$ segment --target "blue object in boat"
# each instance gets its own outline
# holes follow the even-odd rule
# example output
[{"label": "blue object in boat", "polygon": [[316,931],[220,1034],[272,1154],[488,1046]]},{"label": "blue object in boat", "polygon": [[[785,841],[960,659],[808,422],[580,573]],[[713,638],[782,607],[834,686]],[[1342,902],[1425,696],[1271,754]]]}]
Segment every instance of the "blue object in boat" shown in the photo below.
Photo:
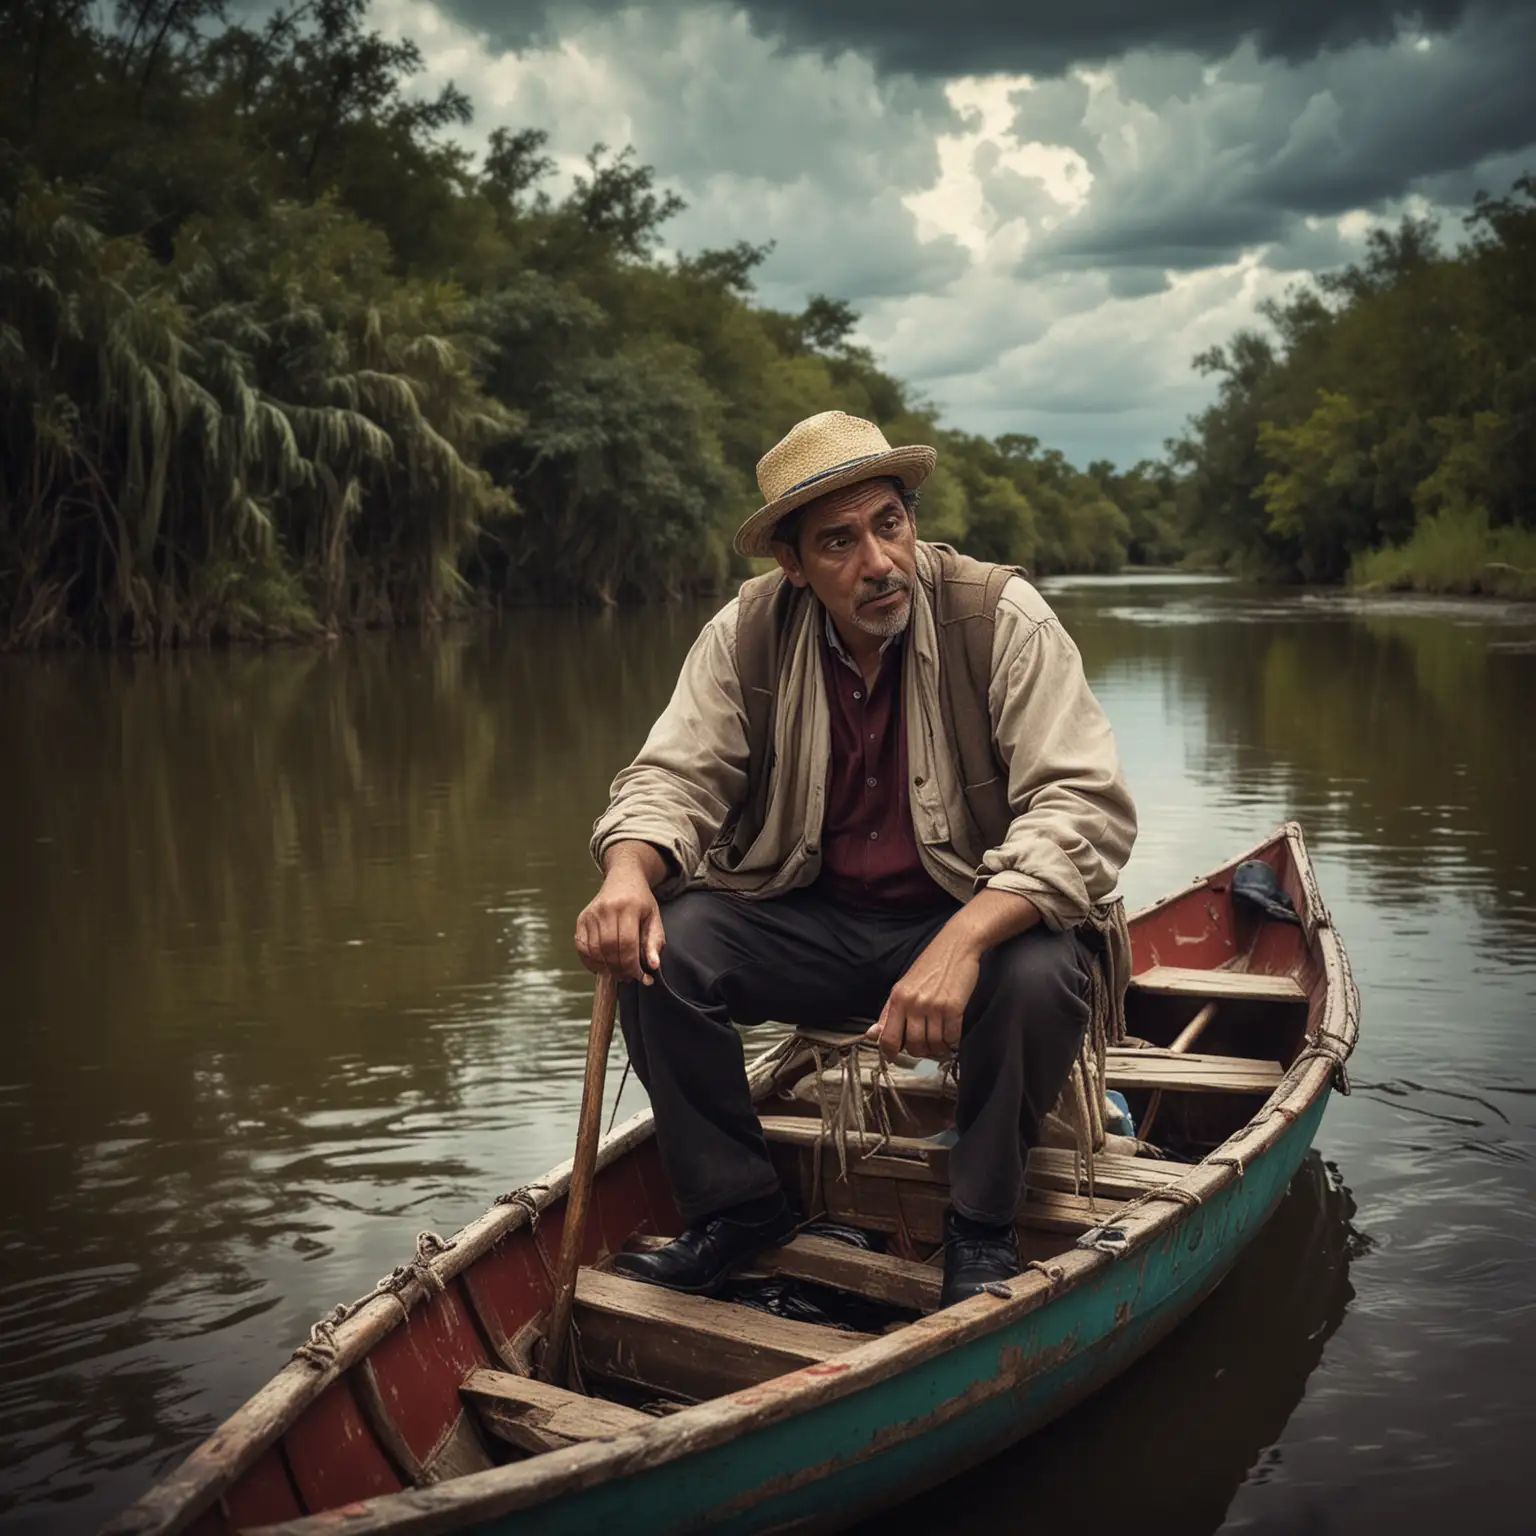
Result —
[{"label": "blue object in boat", "polygon": [[1105,1129],[1108,1133],[1130,1137],[1135,1135],[1135,1125],[1127,1100],[1119,1090],[1106,1090],[1105,1097],[1109,1105],[1119,1111],[1117,1119],[1106,1119]]}]

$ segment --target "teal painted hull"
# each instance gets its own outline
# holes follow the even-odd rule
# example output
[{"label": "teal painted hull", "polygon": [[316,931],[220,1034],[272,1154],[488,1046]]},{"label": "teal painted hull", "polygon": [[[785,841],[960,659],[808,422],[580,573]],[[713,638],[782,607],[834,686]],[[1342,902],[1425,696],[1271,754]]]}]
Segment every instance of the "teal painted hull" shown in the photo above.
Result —
[{"label": "teal painted hull", "polygon": [[758,1532],[786,1528],[831,1528],[949,1478],[1019,1440],[1119,1374],[1188,1314],[1220,1281],[1277,1206],[1310,1146],[1329,1096],[1325,1091],[1252,1166],[1150,1246],[1102,1268],[1075,1289],[1007,1326],[870,1387],[718,1446],[474,1527],[488,1536],[576,1536],[580,1533]]}]

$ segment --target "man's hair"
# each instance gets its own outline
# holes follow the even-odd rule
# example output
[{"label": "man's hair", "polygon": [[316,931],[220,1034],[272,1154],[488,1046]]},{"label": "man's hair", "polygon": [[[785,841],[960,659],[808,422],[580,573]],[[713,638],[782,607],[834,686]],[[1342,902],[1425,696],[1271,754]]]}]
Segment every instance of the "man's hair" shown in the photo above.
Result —
[{"label": "man's hair", "polygon": [[[814,500],[786,514],[776,522],[769,536],[770,541],[788,545],[799,554],[799,540],[805,518],[816,504]],[[922,493],[917,488],[907,489],[900,480],[893,477],[885,477],[896,492],[909,517],[914,517]]]}]

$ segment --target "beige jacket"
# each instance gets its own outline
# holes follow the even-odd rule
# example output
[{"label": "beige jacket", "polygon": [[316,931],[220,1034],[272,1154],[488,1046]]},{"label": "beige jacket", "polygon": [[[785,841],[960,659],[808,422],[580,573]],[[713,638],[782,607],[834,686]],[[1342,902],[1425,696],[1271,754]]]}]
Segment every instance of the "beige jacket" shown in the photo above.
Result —
[{"label": "beige jacket", "polygon": [[[911,803],[920,856],[932,879],[961,902],[985,885],[1029,897],[1052,929],[1070,928],[1087,919],[1090,907],[1111,895],[1136,835],[1136,817],[1107,719],[1087,684],[1078,650],[1040,594],[1021,577],[1005,587],[997,607],[988,703],[999,760],[1007,766],[1009,802],[1015,816],[1004,840],[974,869],[950,846],[951,821],[959,825],[964,801],[957,765],[942,731],[935,622],[922,582],[915,583],[904,680]],[[673,695],[635,760],[613,780],[610,805],[594,826],[590,850],[600,866],[611,845],[632,838],[667,851],[678,870],[657,891],[663,899],[698,884],[763,899],[812,883],[820,871],[819,841],[830,758],[830,724],[817,644],[822,628],[820,604],[799,634],[775,723],[775,753],[764,829],[735,869],[727,869],[714,846],[733,809],[747,797],[748,744],[735,652],[737,600],[732,600],[706,624],[685,660]]]}]

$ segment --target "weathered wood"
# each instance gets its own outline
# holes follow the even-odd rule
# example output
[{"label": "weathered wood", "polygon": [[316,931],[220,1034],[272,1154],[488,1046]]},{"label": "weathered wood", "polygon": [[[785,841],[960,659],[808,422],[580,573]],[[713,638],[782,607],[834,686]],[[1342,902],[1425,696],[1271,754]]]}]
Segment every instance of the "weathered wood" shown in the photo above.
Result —
[{"label": "weathered wood", "polygon": [[[948,1188],[925,1183],[912,1183],[869,1176],[851,1170],[848,1179],[828,1178],[823,1181],[823,1195],[829,1215],[867,1229],[905,1235],[918,1245],[933,1246],[944,1241],[944,1218],[948,1203]],[[1021,1227],[1055,1233],[1076,1234],[1111,1219],[1121,1202],[1102,1191],[1092,1208],[1086,1197],[1052,1190],[1028,1189],[1016,1223]]]},{"label": "weathered wood", "polygon": [[1170,1045],[1169,1050],[1177,1054],[1185,1053],[1191,1050],[1196,1042],[1217,1014],[1218,1010],[1216,1003],[1208,1003],[1198,1011],[1192,1020],[1180,1032]]},{"label": "weathered wood", "polygon": [[[1188,1025],[1183,1028],[1168,1048],[1171,1054],[1183,1054],[1189,1052],[1216,1014],[1218,1006],[1214,1003],[1209,1003],[1200,1009]],[[1142,1138],[1150,1141],[1152,1131],[1161,1107],[1163,1096],[1162,1089],[1153,1090],[1145,1110],[1139,1130]]]},{"label": "weathered wood", "polygon": [[737,1304],[683,1294],[585,1268],[578,1275],[575,1312],[583,1370],[593,1376],[631,1382],[681,1396],[702,1399],[746,1387],[809,1364],[819,1363],[870,1341],[873,1336],[783,1319]]},{"label": "weathered wood", "polygon": [[931,1267],[887,1254],[870,1252],[833,1239],[806,1234],[796,1237],[790,1244],[763,1252],[751,1261],[750,1268],[809,1281],[890,1304],[925,1312],[937,1308],[941,1286],[941,1274]]},{"label": "weathered wood", "polygon": [[607,1438],[656,1424],[656,1418],[624,1406],[569,1391],[550,1384],[502,1372],[479,1369],[464,1382],[460,1391],[477,1409],[480,1420],[490,1432],[525,1451],[540,1452]]},{"label": "weathered wood", "polygon": [[[1189,1171],[1188,1165],[1148,1158],[1130,1157],[1101,1153],[1094,1157],[1094,1184],[1097,1193],[1111,1199],[1132,1199],[1149,1190],[1177,1182]],[[1030,1151],[1026,1169],[1026,1185],[1034,1189],[1086,1194],[1086,1181],[1077,1179],[1073,1151],[1064,1148],[1036,1147]]]},{"label": "weathered wood", "polygon": [[1169,1050],[1152,1048],[1109,1052],[1108,1086],[1123,1089],[1160,1089],[1168,1091],[1207,1093],[1270,1093],[1279,1085],[1284,1071],[1280,1063],[1246,1058],[1174,1053]]},{"label": "weathered wood", "polygon": [[[1110,1048],[1106,1061],[1106,1087],[1121,1089],[1146,1090],[1161,1089],[1184,1092],[1269,1092],[1277,1086],[1284,1071],[1279,1063],[1248,1058],[1172,1052],[1163,1048]],[[892,1085],[904,1096],[952,1099],[957,1092],[953,1080],[936,1074],[891,1069]],[[822,1074],[821,1090],[833,1103],[843,1084],[841,1072],[831,1071]],[[795,1096],[807,1102],[818,1102],[815,1078],[808,1074],[793,1090]],[[867,1070],[860,1077],[867,1090],[873,1080]]]},{"label": "weathered wood", "polygon": [[[949,1148],[924,1138],[901,1135],[883,1137],[872,1131],[850,1131],[845,1139],[849,1151],[922,1164],[946,1177]],[[837,1168],[836,1147],[825,1132],[818,1117],[763,1115],[760,1119],[766,1138],[771,1142],[814,1149],[819,1142],[823,1146],[823,1158],[830,1158],[832,1168]]]},{"label": "weathered wood", "polygon": [[870,1230],[905,1236],[914,1243],[928,1248],[943,1241],[944,1213],[948,1203],[948,1187],[922,1181],[911,1182],[864,1174],[853,1164],[846,1178],[838,1176],[835,1160],[829,1172],[824,1164],[821,1194],[828,1216]]},{"label": "weathered wood", "polygon": [[616,1012],[617,980],[609,974],[601,974],[595,985],[576,1147],[565,1214],[542,1372],[547,1380],[558,1384],[564,1376],[574,1295],[601,1132],[604,1079]]},{"label": "weathered wood", "polygon": [[[940,1288],[939,1273],[928,1265],[856,1247],[834,1239],[803,1232],[786,1245],[762,1251],[743,1263],[736,1272],[771,1275],[778,1274],[811,1281],[879,1301],[923,1311],[936,1307]],[[636,1251],[653,1251],[671,1239],[642,1235],[629,1245]]]},{"label": "weathered wood", "polygon": [[[860,1348],[838,1372],[800,1374],[690,1409],[669,1422],[669,1432],[643,1443],[645,1472],[714,1447],[749,1439],[760,1430],[906,1374],[956,1347],[987,1338],[1037,1308],[1064,1304],[1081,1286],[1095,1284],[1113,1261],[1103,1254],[1062,1247],[1058,1284],[1029,1274],[1012,1283],[1012,1299],[979,1298]],[[596,1441],[440,1485],[313,1515],[271,1529],[292,1536],[328,1536],[344,1523],[350,1536],[399,1536],[399,1532],[463,1530],[541,1505],[557,1520],[551,1501],[634,1473],[637,1436],[626,1435],[617,1447]],[[211,1496],[252,1463],[250,1458],[400,1319],[399,1309],[383,1298],[339,1330],[340,1360],[324,1372],[291,1366],[198,1449],[193,1458],[114,1524],[114,1531],[159,1536],[190,1525]],[[1205,1198],[1236,1183],[1244,1165],[1251,1183],[1257,1163],[1292,1134],[1292,1122],[1327,1093],[1334,1070],[1330,1060],[1316,1053],[1298,1063],[1283,1081],[1275,1102],[1288,1113],[1258,1116],[1223,1146],[1224,1160],[1187,1169],[1188,1188]],[[1355,999],[1336,933],[1322,925],[1306,929],[1305,971],[1310,1000],[1309,1028],[1348,1054],[1359,1031]],[[1192,954],[1186,936],[1219,919],[1226,906],[1206,894],[1228,877],[1236,861],[1130,918],[1138,960],[1157,963],[1159,943],[1175,954]],[[527,1221],[525,1211],[501,1206],[458,1234],[456,1249],[432,1263],[440,1279],[457,1273]],[[1156,1202],[1123,1219],[1133,1255],[1141,1253],[1191,1219],[1177,1203]],[[1299,830],[1291,825],[1242,858],[1284,850],[1304,889],[1310,889],[1310,868]],[[604,1143],[602,1162],[651,1133],[645,1114]],[[540,1209],[560,1201],[568,1176],[568,1165],[552,1171],[535,1200]],[[431,1293],[426,1286],[411,1289],[408,1300]],[[871,1179],[909,1191],[918,1186]]]},{"label": "weathered wood", "polygon": [[1080,1195],[1052,1190],[1028,1189],[1017,1219],[1017,1226],[1075,1236],[1100,1225],[1111,1223],[1124,1202],[1113,1199],[1100,1192],[1091,1201],[1085,1192]]},{"label": "weathered wood", "polygon": [[1220,969],[1199,969],[1158,965],[1133,976],[1130,983],[1133,989],[1150,994],[1218,1000],[1237,1000],[1283,1002],[1305,1002],[1307,992],[1292,975],[1275,975]]},{"label": "weathered wood", "polygon": [[[102,1528],[101,1536],[173,1536],[186,1528],[352,1366],[404,1322],[406,1312],[432,1297],[435,1288],[413,1280],[394,1297],[379,1297],[335,1329],[335,1360],[323,1369],[299,1360],[285,1366],[190,1453],[186,1460]],[[530,1221],[526,1206],[497,1204],[455,1234],[449,1249],[431,1261],[432,1272],[446,1283]],[[623,1122],[603,1139],[597,1162],[601,1170],[653,1135],[653,1116],[645,1109]],[[564,1200],[572,1165],[567,1161],[550,1170],[530,1193],[531,1206],[539,1211]],[[756,1066],[748,1073],[756,1094],[766,1092],[772,1079]]]}]

